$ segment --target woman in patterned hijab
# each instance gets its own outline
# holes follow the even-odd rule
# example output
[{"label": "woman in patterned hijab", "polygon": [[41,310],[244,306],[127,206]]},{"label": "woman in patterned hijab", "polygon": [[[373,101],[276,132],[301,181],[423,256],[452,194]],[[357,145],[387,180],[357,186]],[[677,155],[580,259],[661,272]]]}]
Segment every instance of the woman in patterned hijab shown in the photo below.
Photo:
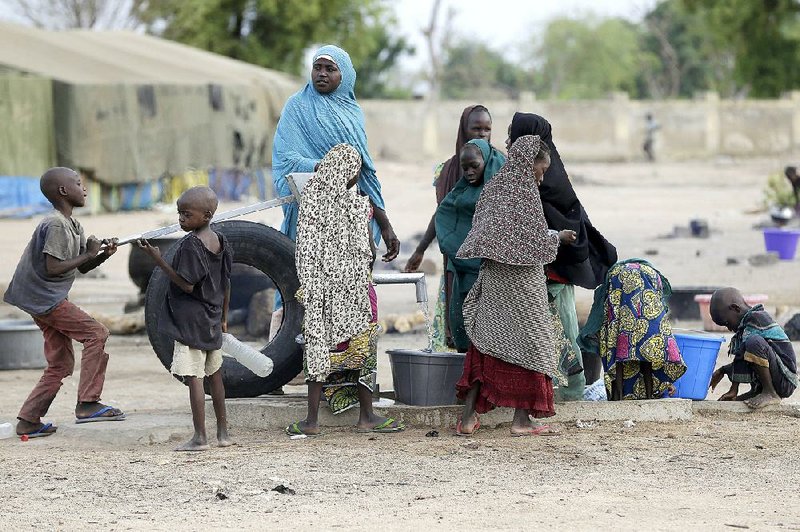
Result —
[{"label": "woman in patterned hijab", "polygon": [[363,163],[358,151],[348,144],[337,144],[324,156],[315,175],[310,179],[303,190],[298,213],[296,250],[296,263],[300,285],[297,298],[305,308],[303,331],[305,346],[304,367],[309,388],[308,416],[306,420],[293,423],[286,430],[289,435],[302,434],[319,434],[318,415],[319,404],[323,391],[333,413],[338,414],[360,403],[361,411],[358,427],[364,431],[395,432],[403,428],[395,420],[376,416],[372,409],[372,392],[376,379],[377,300],[369,277],[374,256],[369,227],[371,210],[368,197],[360,196],[354,188]]},{"label": "woman in patterned hijab", "polygon": [[481,258],[482,262],[479,276],[463,305],[465,328],[471,342],[465,361],[463,374],[457,385],[458,396],[466,402],[457,430],[458,434],[471,434],[479,426],[478,415],[499,406],[515,408],[511,431],[514,436],[548,434],[555,433],[548,425],[534,426],[528,417],[548,417],[555,414],[552,378],[556,372],[557,356],[554,341],[553,323],[548,302],[544,265],[554,260],[560,244],[574,242],[575,234],[571,231],[556,232],[548,230],[538,190],[549,163],[549,155],[538,136],[527,135],[519,138],[510,148],[507,162],[486,186],[476,207],[472,228],[457,256],[464,259]]}]

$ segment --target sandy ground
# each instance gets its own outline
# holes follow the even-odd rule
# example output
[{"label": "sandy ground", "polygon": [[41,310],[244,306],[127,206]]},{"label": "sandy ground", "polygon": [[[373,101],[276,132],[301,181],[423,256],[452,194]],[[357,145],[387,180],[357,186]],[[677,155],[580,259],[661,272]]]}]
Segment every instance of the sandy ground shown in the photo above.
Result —
[{"label": "sandy ground", "polygon": [[[251,529],[316,525],[323,528],[408,529],[431,525],[441,529],[464,528],[672,529],[693,526],[703,529],[800,529],[796,440],[800,435],[795,419],[768,413],[748,417],[702,416],[689,423],[641,424],[627,430],[618,423],[602,423],[589,430],[566,426],[561,437],[511,439],[506,428],[483,431],[471,440],[459,439],[442,430],[438,438],[425,437],[427,427],[413,427],[404,434],[369,437],[338,428],[317,439],[290,441],[277,431],[233,431],[239,446],[192,456],[171,452],[175,444],[139,445],[123,442],[116,446],[58,436],[31,442],[0,440],[1,529],[196,529],[201,527]],[[766,217],[751,210],[759,205],[763,177],[781,167],[780,161],[759,160],[743,162],[706,162],[646,165],[571,165],[576,188],[595,225],[619,248],[621,258],[646,254],[675,285],[733,284],[748,292],[769,294],[772,309],[800,306],[800,294],[794,261],[758,268],[747,265],[747,256],[763,252],[762,235],[752,227]],[[180,414],[190,418],[186,390],[160,366],[144,336],[113,337],[105,398],[133,415]],[[380,164],[390,214],[401,241],[408,242],[425,227],[435,204],[427,165]],[[78,279],[71,299],[87,309],[116,314],[137,292],[127,275],[127,249],[101,267],[103,277]],[[92,216],[81,220],[87,232],[101,236],[122,235],[174,221],[172,206],[159,211]],[[0,220],[0,285],[6,284],[37,220]],[[12,420],[40,371],[0,371],[0,421]],[[411,286],[379,287],[381,313],[416,310]],[[659,239],[694,216],[708,219],[713,231],[710,239]],[[68,378],[48,417],[61,424],[70,422],[77,382]],[[423,346],[425,337],[419,332],[410,336],[386,335],[379,348]],[[381,387],[392,388],[387,359],[382,355],[379,372]],[[278,210],[248,217],[274,225],[279,222]],[[578,302],[585,312],[592,294],[581,289]],[[0,317],[20,315],[14,308],[0,304]],[[280,483],[294,489],[294,495],[270,491]],[[439,280],[434,277],[428,282],[431,299]],[[728,256],[740,259],[738,265],[726,265]]]},{"label": "sandy ground", "polygon": [[[702,418],[690,423],[667,425],[640,424],[632,429],[603,424],[591,429],[568,428],[559,438],[509,438],[504,430],[489,431],[467,441],[448,434],[429,439],[423,430],[371,437],[338,429],[316,439],[291,441],[273,432],[253,432],[239,435],[240,446],[196,455],[173,453],[168,445],[110,448],[63,448],[55,438],[22,447],[2,445],[3,529],[151,529],[156,530],[301,528],[378,530],[461,529],[673,530],[691,527],[703,530],[755,529],[759,530],[800,529],[800,508],[796,488],[800,476],[796,467],[798,428],[795,419],[759,417],[755,424],[732,418]],[[272,491],[278,486],[287,486],[294,494]]]}]

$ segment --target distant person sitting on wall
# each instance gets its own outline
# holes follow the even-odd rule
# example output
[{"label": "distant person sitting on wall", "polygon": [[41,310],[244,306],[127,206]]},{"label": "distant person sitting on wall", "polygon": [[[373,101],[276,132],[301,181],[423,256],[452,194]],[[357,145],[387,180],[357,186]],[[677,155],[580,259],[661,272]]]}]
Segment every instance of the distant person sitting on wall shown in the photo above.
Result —
[{"label": "distant person sitting on wall", "polygon": [[795,211],[800,213],[800,176],[798,176],[797,169],[795,166],[787,166],[784,171],[786,177],[789,181],[792,186],[795,200]]},{"label": "distant person sitting on wall", "polygon": [[643,146],[643,150],[648,161],[653,162],[655,161],[654,145],[655,143],[655,133],[661,126],[653,117],[652,113],[647,113],[645,119],[646,122],[645,127],[645,140]]},{"label": "distant person sitting on wall", "polygon": [[[781,399],[791,396],[798,385],[796,358],[791,342],[783,329],[764,309],[762,305],[748,306],[739,290],[730,287],[717,290],[712,296],[710,309],[713,322],[735,332],[729,347],[729,354],[733,356],[732,362],[716,370],[712,375],[711,388],[715,388],[724,375],[731,381],[731,388],[718,399],[724,401],[742,401],[751,408],[756,409],[780,403]],[[739,383],[751,383],[751,391],[738,395]]]}]

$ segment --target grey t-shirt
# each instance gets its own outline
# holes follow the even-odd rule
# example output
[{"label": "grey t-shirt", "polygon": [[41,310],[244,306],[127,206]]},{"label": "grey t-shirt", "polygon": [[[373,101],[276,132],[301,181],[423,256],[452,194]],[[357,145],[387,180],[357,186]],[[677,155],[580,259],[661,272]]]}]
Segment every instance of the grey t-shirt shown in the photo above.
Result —
[{"label": "grey t-shirt", "polygon": [[45,254],[60,260],[71,260],[86,251],[86,241],[83,229],[77,220],[56,211],[40,222],[35,231],[18,264],[12,279],[4,296],[4,301],[34,315],[46,314],[67,298],[76,274],[76,268],[58,276],[47,275]]}]

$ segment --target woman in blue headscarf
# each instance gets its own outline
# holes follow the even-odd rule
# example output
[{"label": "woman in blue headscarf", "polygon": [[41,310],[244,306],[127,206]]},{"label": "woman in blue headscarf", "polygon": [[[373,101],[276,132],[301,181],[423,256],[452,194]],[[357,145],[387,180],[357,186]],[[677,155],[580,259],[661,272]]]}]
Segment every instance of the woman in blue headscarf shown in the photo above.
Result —
[{"label": "woman in blue headscarf", "polygon": [[476,205],[484,186],[505,163],[505,156],[483,139],[473,139],[464,145],[460,153],[459,163],[461,178],[442,200],[434,216],[436,233],[440,249],[446,258],[447,275],[452,278],[452,288],[449,292],[448,310],[446,318],[456,348],[461,352],[466,352],[469,346],[469,339],[466,335],[462,308],[464,300],[478,276],[480,265],[480,259],[460,259],[455,256],[472,228],[472,221]]},{"label": "woman in blue headscarf", "polygon": [[[291,194],[286,178],[287,174],[315,172],[320,161],[331,148],[340,143],[350,144],[359,151],[362,161],[360,176],[357,185],[359,193],[369,197],[373,210],[373,233],[377,244],[382,236],[388,251],[382,258],[386,262],[393,260],[399,253],[400,244],[386,213],[380,185],[373,162],[368,152],[363,113],[356,100],[354,92],[356,73],[347,52],[333,45],[325,45],[314,53],[310,78],[305,87],[290,97],[286,103],[277,126],[272,155],[273,183],[279,197]],[[295,202],[283,205],[284,219],[280,230],[294,241],[297,233],[298,206]],[[276,309],[280,309],[282,305],[279,294],[276,298]],[[280,324],[281,314],[276,312],[278,320],[273,319],[273,325]],[[272,335],[278,328],[273,326]]]}]

